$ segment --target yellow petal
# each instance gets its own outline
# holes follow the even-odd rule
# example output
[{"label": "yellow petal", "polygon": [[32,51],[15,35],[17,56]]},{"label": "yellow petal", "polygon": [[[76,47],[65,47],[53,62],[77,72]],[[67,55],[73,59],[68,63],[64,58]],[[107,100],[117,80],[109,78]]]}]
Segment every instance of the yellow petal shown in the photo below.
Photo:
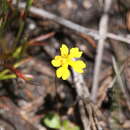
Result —
[{"label": "yellow petal", "polygon": [[68,55],[72,58],[80,58],[81,57],[83,52],[78,50],[80,49],[78,48],[72,48],[70,51],[70,55]]},{"label": "yellow petal", "polygon": [[63,74],[63,67],[61,67],[56,70],[56,74],[58,78],[61,78]]},{"label": "yellow petal", "polygon": [[70,72],[67,67],[65,70],[64,68],[64,74],[63,72],[62,78],[63,80],[67,80],[70,76]]},{"label": "yellow petal", "polygon": [[62,56],[67,56],[69,51],[67,46],[64,44],[63,43],[61,49],[60,47],[61,55]]},{"label": "yellow petal", "polygon": [[55,56],[55,57],[51,62],[51,63],[54,67],[58,67],[61,66],[61,56]]},{"label": "yellow petal", "polygon": [[61,78],[61,76],[63,80],[64,80],[68,79],[70,75],[70,70],[69,72],[68,68],[64,67],[61,67],[57,69],[56,74],[58,78]]},{"label": "yellow petal", "polygon": [[75,71],[79,73],[83,73],[83,69],[86,68],[86,65],[83,61],[79,60],[77,61],[73,61],[71,64],[71,65],[74,70]]}]

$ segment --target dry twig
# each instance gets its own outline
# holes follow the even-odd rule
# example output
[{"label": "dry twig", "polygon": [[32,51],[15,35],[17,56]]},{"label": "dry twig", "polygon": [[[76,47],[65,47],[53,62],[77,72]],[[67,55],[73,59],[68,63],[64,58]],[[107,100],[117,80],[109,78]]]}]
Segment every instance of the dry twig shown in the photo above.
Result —
[{"label": "dry twig", "polygon": [[107,32],[108,22],[108,18],[109,18],[107,13],[105,12],[108,12],[110,8],[111,4],[112,1],[110,0],[106,0],[105,2],[104,9],[104,13],[102,17],[101,18],[99,28],[99,33],[101,37],[99,41],[98,42],[98,46],[97,50],[96,61],[94,69],[94,77],[93,81],[92,94],[92,99],[95,103],[97,95],[98,83],[99,76],[102,60],[103,50],[104,48],[105,40],[107,37]]},{"label": "dry twig", "polygon": [[127,105],[130,110],[130,104],[129,99],[130,101],[129,96],[124,86],[123,82],[119,73],[119,69],[116,62],[115,58],[113,56],[112,61],[113,59],[113,65],[117,78],[117,80],[121,89],[123,94],[124,94],[124,97],[126,100]]},{"label": "dry twig", "polygon": [[90,96],[88,88],[85,83],[83,79],[83,76],[78,74],[77,73],[73,71],[74,76],[75,88],[78,96],[81,97],[82,100],[79,101],[79,108],[81,116],[81,118],[84,128],[84,130],[102,130],[102,129],[99,124],[97,120],[95,107],[90,100]]},{"label": "dry twig", "polygon": [[[78,32],[88,35],[92,36],[92,37],[96,39],[94,40],[99,40],[102,36],[101,37],[97,30],[91,29],[89,29],[87,28],[72,22],[56,15],[49,12],[43,9],[40,9],[32,6],[29,11],[31,12],[29,13],[32,13],[42,18],[47,18],[56,22],[57,23],[58,23],[66,27]],[[119,35],[116,35],[112,33],[108,33],[107,32],[106,37],[117,40],[128,43],[130,44],[130,39]],[[19,8],[21,9],[25,8],[25,3],[20,2],[19,4]],[[14,5],[15,4],[15,0],[13,0]]]},{"label": "dry twig", "polygon": [[[88,89],[85,84],[83,80],[83,77],[82,76],[77,74],[77,73],[73,71],[74,76],[75,88],[78,96],[81,98],[86,99],[84,98],[89,98],[89,93]],[[79,103],[79,109],[80,107],[79,111],[80,109],[81,118],[84,128],[84,130],[90,130],[90,124],[88,119],[85,115],[85,112],[83,100],[80,100]]]}]

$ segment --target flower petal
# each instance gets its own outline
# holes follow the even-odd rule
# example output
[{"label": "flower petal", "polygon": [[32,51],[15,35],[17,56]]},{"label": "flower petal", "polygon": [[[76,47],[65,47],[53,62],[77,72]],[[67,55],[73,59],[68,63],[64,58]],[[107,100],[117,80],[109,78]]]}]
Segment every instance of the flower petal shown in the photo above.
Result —
[{"label": "flower petal", "polygon": [[61,78],[61,76],[63,80],[65,80],[69,78],[70,74],[70,72],[67,67],[61,67],[57,69],[56,74],[58,78]]},{"label": "flower petal", "polygon": [[61,56],[55,56],[55,57],[51,62],[51,63],[54,67],[58,67],[61,66]]},{"label": "flower petal", "polygon": [[71,64],[71,65],[74,70],[75,71],[79,73],[83,73],[83,69],[86,68],[86,64],[81,60],[77,60],[79,61],[73,61]]},{"label": "flower petal", "polygon": [[63,67],[61,67],[56,70],[56,74],[58,78],[61,78],[63,74]]},{"label": "flower petal", "polygon": [[70,51],[70,55],[68,55],[72,58],[80,58],[81,57],[83,52],[78,50],[80,49],[78,48],[72,48]]},{"label": "flower petal", "polygon": [[61,53],[61,56],[67,56],[69,51],[67,46],[64,44],[63,43],[60,49]]},{"label": "flower petal", "polygon": [[64,69],[64,74],[63,72],[62,78],[63,80],[67,80],[70,76],[70,72],[68,68]]}]

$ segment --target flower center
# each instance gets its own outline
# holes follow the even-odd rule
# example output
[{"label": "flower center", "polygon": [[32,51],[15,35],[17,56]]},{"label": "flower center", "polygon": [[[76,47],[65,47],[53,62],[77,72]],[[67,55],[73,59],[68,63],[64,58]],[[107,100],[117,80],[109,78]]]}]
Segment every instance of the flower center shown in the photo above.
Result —
[{"label": "flower center", "polygon": [[69,56],[62,56],[61,61],[62,66],[63,65],[68,64],[70,60]]}]

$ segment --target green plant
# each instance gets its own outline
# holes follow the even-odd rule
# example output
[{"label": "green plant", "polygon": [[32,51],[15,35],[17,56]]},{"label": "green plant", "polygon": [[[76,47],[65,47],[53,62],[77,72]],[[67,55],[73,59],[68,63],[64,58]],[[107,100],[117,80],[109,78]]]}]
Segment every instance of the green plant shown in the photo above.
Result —
[{"label": "green plant", "polygon": [[64,130],[80,130],[80,127],[72,123],[71,121],[67,120],[61,120],[59,115],[55,113],[50,113],[46,115],[45,116],[43,119],[43,121],[44,125],[48,127],[53,129]]},{"label": "green plant", "polygon": [[[0,14],[0,66],[3,66],[3,70],[0,70],[0,80],[3,80],[15,78],[19,77],[25,79],[23,80],[27,80],[27,78],[16,68],[20,66],[21,66],[23,59],[24,58],[22,58],[26,50],[25,50],[28,45],[26,40],[23,40],[24,35],[23,35],[26,18],[20,15],[21,12],[19,11],[17,7],[15,9],[12,5],[11,1],[5,0],[1,0],[0,9],[1,7]],[[32,1],[33,0],[27,0],[26,3],[26,7],[24,11],[24,15],[27,15],[30,5],[31,7]],[[13,24],[18,21],[18,31],[14,33],[12,30]],[[10,40],[8,39],[9,35],[11,35],[11,39]],[[17,0],[17,5],[19,2],[19,0]],[[14,73],[9,73],[10,71]],[[15,39],[12,38],[15,37]]]}]

